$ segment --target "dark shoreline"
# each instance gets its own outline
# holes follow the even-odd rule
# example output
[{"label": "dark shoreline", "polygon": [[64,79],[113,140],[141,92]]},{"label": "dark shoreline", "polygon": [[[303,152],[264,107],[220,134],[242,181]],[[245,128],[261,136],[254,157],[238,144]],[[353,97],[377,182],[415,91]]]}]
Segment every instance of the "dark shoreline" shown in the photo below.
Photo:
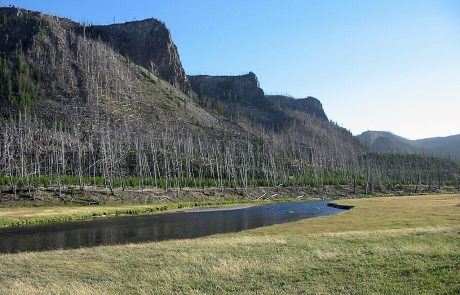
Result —
[{"label": "dark shoreline", "polygon": [[113,193],[108,189],[101,187],[85,187],[83,191],[73,187],[62,188],[60,195],[56,188],[40,188],[35,190],[30,194],[26,189],[16,194],[11,193],[8,188],[0,189],[0,208],[19,207],[42,207],[70,205],[75,206],[129,204],[161,204],[190,202],[251,201],[294,199],[302,200],[307,199],[323,200],[328,199],[341,199],[369,197],[438,194],[460,193],[460,189],[453,187],[443,187],[423,185],[385,186],[374,186],[372,191],[368,190],[367,195],[365,188],[359,187],[354,188],[350,185],[338,185],[336,186],[328,186],[312,187],[308,186],[298,187],[258,187],[238,188],[183,188],[166,190],[157,188],[148,188],[140,189],[127,188],[123,190],[114,188]]},{"label": "dark shoreline", "polygon": [[355,207],[355,206],[350,205],[346,205],[334,203],[337,201],[334,201],[329,203],[328,202],[327,206],[339,209],[348,210],[349,210]]}]

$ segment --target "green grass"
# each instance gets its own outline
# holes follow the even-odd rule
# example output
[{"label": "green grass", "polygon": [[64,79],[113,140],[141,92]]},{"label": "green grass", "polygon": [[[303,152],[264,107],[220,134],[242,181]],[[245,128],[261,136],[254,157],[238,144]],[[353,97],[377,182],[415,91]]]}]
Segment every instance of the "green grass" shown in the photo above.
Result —
[{"label": "green grass", "polygon": [[224,234],[190,240],[182,240],[44,252],[0,255],[0,294],[221,294],[228,293],[251,294],[459,294],[460,288],[460,195],[445,195],[441,196],[396,197],[348,200],[340,200],[340,204],[355,205],[354,209],[335,216],[317,218],[230,234]]}]

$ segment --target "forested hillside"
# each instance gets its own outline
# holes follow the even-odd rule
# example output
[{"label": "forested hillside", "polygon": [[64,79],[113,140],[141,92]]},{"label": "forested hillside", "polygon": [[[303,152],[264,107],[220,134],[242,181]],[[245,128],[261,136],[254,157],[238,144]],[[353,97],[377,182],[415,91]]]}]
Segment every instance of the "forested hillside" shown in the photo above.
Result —
[{"label": "forested hillside", "polygon": [[297,100],[279,96],[265,96],[254,73],[241,76],[186,76],[170,34],[165,25],[153,19],[107,26],[91,26],[44,14],[15,8],[0,8],[0,114],[0,181],[6,192],[16,193],[17,188],[46,187],[78,187],[83,190],[87,185],[105,187],[113,192],[113,188],[156,186],[166,188],[192,186],[232,187],[343,184],[362,185],[371,188],[373,184],[401,183],[454,184],[458,183],[459,163],[426,157],[368,155],[364,147],[345,129],[339,127],[329,121],[319,101],[313,98]]}]

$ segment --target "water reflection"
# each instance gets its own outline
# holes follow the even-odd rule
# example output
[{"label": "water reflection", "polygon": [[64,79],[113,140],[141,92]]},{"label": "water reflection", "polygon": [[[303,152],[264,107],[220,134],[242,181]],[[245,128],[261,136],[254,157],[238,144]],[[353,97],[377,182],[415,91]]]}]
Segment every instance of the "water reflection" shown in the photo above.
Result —
[{"label": "water reflection", "polygon": [[0,230],[0,253],[10,252],[33,251],[87,247],[105,245],[174,239],[199,237],[218,233],[233,232],[280,223],[295,221],[301,219],[334,214],[342,210],[326,206],[329,201],[276,203],[235,210],[197,212],[182,212],[158,215],[119,217],[57,224],[51,224],[27,228],[14,228]]}]

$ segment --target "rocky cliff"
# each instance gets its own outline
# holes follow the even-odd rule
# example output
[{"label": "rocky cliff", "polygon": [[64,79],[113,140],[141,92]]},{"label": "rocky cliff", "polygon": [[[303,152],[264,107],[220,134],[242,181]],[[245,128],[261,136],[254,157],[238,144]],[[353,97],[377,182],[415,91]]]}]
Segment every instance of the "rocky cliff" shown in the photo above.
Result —
[{"label": "rocky cliff", "polygon": [[264,92],[261,88],[257,77],[252,71],[247,74],[238,76],[210,76],[206,75],[194,76],[188,76],[191,82],[192,88],[197,95],[202,105],[216,105],[221,108],[221,112],[228,118],[245,123],[258,124],[271,128],[277,128],[289,119],[286,115],[279,111],[272,102],[266,99]]},{"label": "rocky cliff", "polygon": [[192,87],[198,98],[200,105],[207,109],[216,109],[229,120],[237,123],[254,133],[263,136],[268,133],[276,133],[277,140],[288,142],[294,142],[304,148],[313,150],[317,157],[334,154],[349,155],[362,152],[362,148],[352,136],[350,132],[331,123],[328,119],[319,100],[312,97],[301,99],[296,99],[284,96],[266,96],[261,88],[257,77],[252,71],[245,75],[235,76],[210,76],[206,75],[194,76],[189,76]]},{"label": "rocky cliff", "polygon": [[247,74],[238,76],[210,76],[206,75],[194,76],[189,76],[193,89],[200,99],[202,103],[206,104],[206,100],[213,99],[222,105],[225,114],[234,119],[240,119],[244,118],[254,123],[272,127],[287,126],[292,119],[313,116],[320,119],[328,120],[320,101],[312,97],[297,99],[280,95],[265,95],[261,88],[257,77],[252,71]]},{"label": "rocky cliff", "polygon": [[191,87],[181,63],[176,45],[172,41],[171,33],[164,23],[152,18],[147,20],[127,22],[120,24],[107,25],[103,26],[91,26],[87,28],[88,34],[94,38],[99,38],[108,44],[123,55],[130,58],[133,62],[158,75],[175,87],[187,94],[191,94]]},{"label": "rocky cliff", "polygon": [[266,98],[282,109],[289,112],[298,112],[303,115],[305,114],[309,115],[313,115],[321,119],[328,120],[328,119],[323,109],[321,102],[317,99],[313,97],[301,98],[298,99],[286,96],[280,95],[267,95]]},{"label": "rocky cliff", "polygon": [[194,91],[200,96],[206,96],[218,98],[223,100],[236,101],[243,103],[264,102],[264,92],[261,88],[257,76],[252,72],[247,73],[249,74],[237,76],[211,76],[207,75],[189,76]]}]

